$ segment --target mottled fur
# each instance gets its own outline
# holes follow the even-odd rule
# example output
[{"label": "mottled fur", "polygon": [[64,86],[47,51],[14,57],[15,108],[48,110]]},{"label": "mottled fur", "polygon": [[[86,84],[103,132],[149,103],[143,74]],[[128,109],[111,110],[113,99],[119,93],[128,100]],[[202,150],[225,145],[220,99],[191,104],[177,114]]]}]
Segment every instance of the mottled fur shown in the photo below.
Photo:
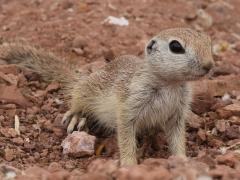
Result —
[{"label": "mottled fur", "polygon": [[[145,50],[145,59],[140,59],[134,56],[122,56],[109,63],[102,69],[84,78],[79,77],[73,68],[60,61],[52,55],[35,49],[30,47],[25,48],[20,45],[8,46],[4,46],[4,53],[1,53],[1,58],[10,63],[15,63],[30,68],[44,76],[47,80],[52,79],[65,83],[69,90],[71,97],[71,109],[64,115],[63,122],[68,123],[68,132],[71,132],[76,124],[81,129],[85,122],[85,117],[92,117],[98,120],[98,123],[108,128],[116,129],[118,134],[118,140],[120,152],[120,160],[122,165],[131,165],[137,163],[136,154],[136,136],[147,129],[150,130],[153,128],[160,127],[165,131],[171,152],[176,155],[185,156],[185,120],[190,109],[189,105],[191,102],[191,87],[188,81],[199,79],[207,73],[206,67],[209,69],[212,65],[211,43],[210,39],[207,35],[185,28],[178,28],[165,30],[151,40],[156,40],[151,52]],[[169,42],[172,40],[178,40],[184,47],[186,51],[184,54],[174,54],[169,49]]]}]

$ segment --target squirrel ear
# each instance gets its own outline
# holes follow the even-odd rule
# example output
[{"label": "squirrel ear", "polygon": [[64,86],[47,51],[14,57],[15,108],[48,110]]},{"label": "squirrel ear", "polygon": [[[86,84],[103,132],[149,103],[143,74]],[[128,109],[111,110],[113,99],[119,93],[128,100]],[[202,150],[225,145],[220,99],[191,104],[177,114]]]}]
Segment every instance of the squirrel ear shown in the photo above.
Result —
[{"label": "squirrel ear", "polygon": [[148,54],[152,53],[152,52],[155,48],[155,46],[157,42],[154,40],[150,40],[150,41],[147,46],[146,49],[146,50]]}]

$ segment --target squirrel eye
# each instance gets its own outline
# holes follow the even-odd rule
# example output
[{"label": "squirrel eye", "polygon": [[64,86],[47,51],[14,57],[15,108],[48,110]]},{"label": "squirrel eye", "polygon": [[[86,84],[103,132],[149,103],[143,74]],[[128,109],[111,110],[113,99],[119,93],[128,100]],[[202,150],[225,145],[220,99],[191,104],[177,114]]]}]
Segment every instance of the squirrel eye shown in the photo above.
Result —
[{"label": "squirrel eye", "polygon": [[156,43],[156,41],[155,40],[151,40],[147,46],[147,51],[150,55],[151,51],[152,53],[153,47]]},{"label": "squirrel eye", "polygon": [[169,47],[172,52],[178,54],[184,54],[185,52],[185,50],[182,46],[177,40],[174,40],[170,42]]}]

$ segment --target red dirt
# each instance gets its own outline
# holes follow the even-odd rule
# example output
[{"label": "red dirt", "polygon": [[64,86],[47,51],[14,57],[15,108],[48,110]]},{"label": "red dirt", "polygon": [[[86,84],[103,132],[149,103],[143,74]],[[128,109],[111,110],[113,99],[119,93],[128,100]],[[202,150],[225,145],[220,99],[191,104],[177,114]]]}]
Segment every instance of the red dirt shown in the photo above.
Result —
[{"label": "red dirt", "polygon": [[[13,174],[16,179],[66,179],[70,180],[85,179],[170,179],[178,178],[187,179],[240,179],[240,60],[240,26],[239,15],[240,1],[236,0],[218,1],[198,1],[176,0],[163,1],[151,0],[134,0],[130,1],[116,0],[99,2],[92,0],[81,1],[75,0],[20,0],[0,0],[0,42],[16,39],[26,41],[31,44],[39,46],[83,67],[91,73],[104,65],[106,60],[110,60],[119,55],[130,54],[142,56],[145,43],[162,29],[173,27],[188,27],[207,32],[213,38],[213,47],[216,66],[213,73],[205,79],[195,83],[195,96],[192,108],[194,113],[189,120],[187,130],[187,143],[189,160],[185,160],[169,156],[166,143],[161,133],[155,138],[145,138],[139,154],[140,165],[129,168],[121,168],[117,167],[118,152],[115,137],[102,138],[98,137],[96,150],[97,154],[91,157],[79,158],[69,157],[62,153],[61,143],[66,136],[65,130],[60,123],[62,117],[68,108],[64,103],[60,85],[56,83],[47,84],[36,75],[28,71],[22,71],[14,66],[0,65],[0,163],[0,179]],[[123,27],[102,23],[109,16],[124,17],[129,20],[129,25]],[[20,120],[20,136],[14,129],[14,118],[16,114]],[[104,147],[102,151],[98,151],[100,147]]]}]

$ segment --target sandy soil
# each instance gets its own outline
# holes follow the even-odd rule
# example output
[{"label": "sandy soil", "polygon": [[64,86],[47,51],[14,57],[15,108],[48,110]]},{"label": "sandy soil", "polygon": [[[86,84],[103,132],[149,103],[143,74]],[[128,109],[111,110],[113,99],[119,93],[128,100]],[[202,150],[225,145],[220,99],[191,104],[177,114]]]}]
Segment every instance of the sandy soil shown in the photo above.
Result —
[{"label": "sandy soil", "polygon": [[[207,32],[213,38],[213,49],[216,66],[212,74],[199,82],[194,83],[195,91],[194,101],[192,106],[193,112],[187,127],[187,146],[189,159],[185,160],[170,156],[163,136],[160,132],[153,140],[158,143],[155,147],[152,138],[146,137],[139,152],[140,165],[129,168],[118,168],[118,152],[115,135],[105,138],[97,136],[97,144],[95,148],[97,152],[94,156],[82,158],[70,157],[62,153],[61,143],[67,135],[64,128],[60,123],[62,117],[68,108],[63,101],[63,96],[60,85],[56,82],[48,84],[44,82],[35,74],[29,71],[19,69],[11,65],[0,65],[0,179],[12,177],[16,179],[66,179],[70,180],[85,179],[185,179],[240,179],[240,28],[239,13],[240,1],[236,0],[206,0],[200,1],[178,0],[161,1],[155,0],[133,0],[129,1],[119,0],[98,1],[90,0],[83,1],[73,0],[0,0],[0,43],[11,40],[26,41],[31,44],[42,47],[73,63],[77,64],[91,73],[95,71],[116,56],[127,54],[142,56],[145,43],[162,29],[173,27],[188,27]],[[125,17],[129,22],[129,26],[121,26],[113,25],[103,22],[108,16]],[[14,129],[16,114],[20,119],[20,136]],[[99,151],[102,146],[103,150]]]}]

